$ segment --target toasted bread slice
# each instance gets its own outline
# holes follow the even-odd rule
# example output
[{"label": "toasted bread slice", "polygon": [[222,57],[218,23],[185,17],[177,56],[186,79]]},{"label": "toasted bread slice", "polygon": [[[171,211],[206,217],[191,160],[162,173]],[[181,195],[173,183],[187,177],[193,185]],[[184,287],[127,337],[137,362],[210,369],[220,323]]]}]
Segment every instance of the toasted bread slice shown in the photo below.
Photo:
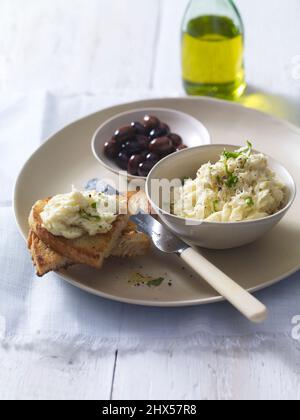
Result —
[{"label": "toasted bread slice", "polygon": [[41,277],[51,271],[55,271],[59,270],[63,268],[67,268],[75,263],[54,251],[50,248],[43,242],[39,238],[31,229],[28,237],[28,247],[31,253],[33,263],[36,269],[36,272],[39,277]]},{"label": "toasted bread slice", "polygon": [[53,235],[43,227],[42,221],[40,215],[47,203],[50,199],[38,201],[33,207],[29,219],[29,224],[31,229],[37,236],[47,247],[56,252],[65,258],[72,261],[73,263],[84,264],[97,268],[101,268],[104,259],[110,255],[112,251],[116,246],[117,242],[126,226],[128,221],[128,216],[124,215],[119,215],[112,228],[107,234],[100,234],[93,236],[85,235],[77,239],[70,240],[60,236],[55,236]]},{"label": "toasted bread slice", "polygon": [[[73,262],[54,251],[41,241],[37,235],[32,230],[29,232],[28,243],[28,247],[31,253],[32,259],[36,269],[37,275],[41,277],[51,271],[57,271],[61,269],[65,269],[75,264]],[[150,247],[150,239],[145,235],[143,233],[137,232],[135,223],[129,222],[125,230],[119,240],[117,247],[112,251],[112,256],[119,257],[132,257],[144,255]]]}]

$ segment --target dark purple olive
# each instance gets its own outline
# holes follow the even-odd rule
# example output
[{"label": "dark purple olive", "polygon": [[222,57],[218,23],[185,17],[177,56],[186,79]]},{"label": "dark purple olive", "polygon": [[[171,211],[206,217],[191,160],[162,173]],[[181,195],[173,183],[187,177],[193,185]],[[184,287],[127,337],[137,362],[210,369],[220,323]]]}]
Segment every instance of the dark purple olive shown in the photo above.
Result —
[{"label": "dark purple olive", "polygon": [[105,143],[104,148],[105,155],[110,159],[115,159],[117,156],[120,150],[119,146],[116,141],[112,140]]},{"label": "dark purple olive", "polygon": [[144,127],[145,127],[148,133],[153,129],[154,129],[160,126],[160,121],[157,117],[149,115],[145,115],[144,119],[143,120]]},{"label": "dark purple olive", "polygon": [[144,126],[139,122],[133,122],[132,121],[131,126],[135,131],[135,134],[140,135],[146,135],[147,133],[147,132]]},{"label": "dark purple olive", "polygon": [[122,144],[122,151],[126,152],[129,155],[138,154],[144,149],[143,145],[140,144],[136,138],[129,140]]},{"label": "dark purple olive", "polygon": [[140,153],[141,157],[142,155],[145,161],[148,154],[149,154],[149,150],[148,149],[143,151]]},{"label": "dark purple olive", "polygon": [[124,170],[127,170],[129,158],[129,155],[125,152],[123,151],[119,153],[117,158],[117,162],[120,168]]},{"label": "dark purple olive", "polygon": [[167,137],[160,137],[162,138],[158,138],[151,141],[149,147],[150,152],[157,154],[161,156],[164,156],[173,152],[174,152],[175,149],[171,140]]},{"label": "dark purple olive", "polygon": [[144,163],[145,157],[142,155],[132,155],[128,163],[128,172],[132,175],[137,175],[139,166],[143,161]]},{"label": "dark purple olive", "polygon": [[114,133],[113,140],[114,140],[118,143],[122,143],[125,142],[135,136],[135,131],[133,127],[129,126],[121,128]]},{"label": "dark purple olive", "polygon": [[170,154],[175,153],[177,151],[175,147],[173,145],[172,147],[169,151],[164,154],[164,156],[166,156]]},{"label": "dark purple olive", "polygon": [[189,148],[185,145],[182,144],[178,146],[176,150],[178,151],[183,150]]},{"label": "dark purple olive", "polygon": [[146,157],[146,161],[151,161],[149,162],[157,163],[160,159],[160,157],[156,154],[149,152],[151,153],[148,153]]},{"label": "dark purple olive", "polygon": [[159,127],[156,128],[151,130],[149,136],[150,139],[153,140],[160,137],[166,136],[168,133],[168,132],[165,128]]},{"label": "dark purple olive", "polygon": [[146,177],[154,166],[155,164],[155,163],[150,161],[147,161],[140,163],[138,169],[138,175],[144,177]]},{"label": "dark purple olive", "polygon": [[148,150],[149,142],[149,141],[148,137],[147,137],[143,135],[138,135],[136,138],[138,143],[141,148],[141,151],[146,150]]},{"label": "dark purple olive", "polygon": [[171,131],[169,125],[168,125],[165,123],[161,122],[160,127],[160,128],[166,132],[166,134],[169,134]]},{"label": "dark purple olive", "polygon": [[182,138],[178,135],[174,133],[170,133],[168,136],[172,141],[173,145],[177,148],[178,146],[182,145],[183,142]]}]

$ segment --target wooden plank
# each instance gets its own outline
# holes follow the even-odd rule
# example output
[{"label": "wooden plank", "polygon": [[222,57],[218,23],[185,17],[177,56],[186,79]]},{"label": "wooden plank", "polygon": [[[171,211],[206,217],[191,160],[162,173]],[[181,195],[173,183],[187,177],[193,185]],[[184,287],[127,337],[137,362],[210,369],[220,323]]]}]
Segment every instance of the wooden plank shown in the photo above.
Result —
[{"label": "wooden plank", "polygon": [[278,400],[300,399],[300,393],[299,383],[300,377],[300,366],[297,347],[288,339],[282,339],[274,338],[261,343],[255,347],[253,338],[251,349],[248,345],[248,339],[241,339],[240,346],[230,349],[232,343],[228,339],[217,351],[212,345],[201,351],[196,349],[185,351],[180,350],[156,352],[149,350],[145,352],[119,352],[113,392],[113,399],[159,399],[168,400],[172,399],[223,400]]},{"label": "wooden plank", "polygon": [[242,14],[246,30],[246,71],[249,88],[248,96],[242,99],[242,103],[252,108],[258,109],[300,125],[300,79],[297,74],[300,68],[299,48],[295,41],[300,38],[300,28],[298,24],[298,17],[300,13],[300,3],[296,0],[290,0],[286,2],[267,0],[262,3],[258,0],[249,1],[243,0],[236,0]]},{"label": "wooden plank", "polygon": [[254,87],[274,94],[287,95],[295,98],[299,96],[300,88],[300,82],[293,79],[293,58],[300,54],[300,49],[296,41],[300,36],[300,28],[298,23],[300,12],[300,2],[297,0],[291,0],[284,2],[277,0],[264,0],[263,4],[260,0],[238,0],[236,1],[244,20],[246,32],[246,61],[247,77],[250,84]]},{"label": "wooden plank", "polygon": [[132,399],[157,399],[162,400],[177,399],[182,400],[200,398],[204,399],[217,398],[216,375],[208,368],[214,364],[215,356],[209,352],[205,352],[197,356],[197,352],[165,351],[157,352],[151,351],[126,353],[119,351],[119,355],[118,360],[113,395],[113,399],[129,400]]},{"label": "wooden plank", "polygon": [[181,25],[185,10],[187,6],[188,0],[167,0],[163,0],[162,4],[160,36],[158,40],[156,66],[155,66],[153,78],[154,81],[153,86],[157,91],[170,92],[170,94],[176,94],[183,95],[184,93],[182,86],[181,75],[181,65],[180,54],[181,44],[180,40],[181,36]]},{"label": "wooden plank", "polygon": [[28,0],[25,7],[23,0],[2,0],[0,4],[0,24],[2,36],[0,42],[1,71],[0,90],[31,92],[36,89],[59,90],[71,92],[126,90],[149,88],[152,78],[152,54],[155,44],[159,14],[159,0],[132,0],[128,2],[121,0],[91,0],[87,2],[83,0],[54,0],[50,1]]},{"label": "wooden plank", "polygon": [[1,345],[0,350],[0,400],[7,400],[50,400],[97,400],[110,398],[115,358],[115,353],[112,351],[106,354],[76,350],[70,345],[66,347],[60,344],[54,345],[47,344],[43,350],[36,345],[19,346]]}]

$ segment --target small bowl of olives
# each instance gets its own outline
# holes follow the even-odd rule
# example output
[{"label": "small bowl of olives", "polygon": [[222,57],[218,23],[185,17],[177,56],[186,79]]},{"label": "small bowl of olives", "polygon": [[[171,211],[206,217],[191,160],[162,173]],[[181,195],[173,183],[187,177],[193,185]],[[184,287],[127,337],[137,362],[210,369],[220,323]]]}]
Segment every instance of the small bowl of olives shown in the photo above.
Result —
[{"label": "small bowl of olives", "polygon": [[145,179],[154,166],[162,159],[171,154],[187,148],[210,144],[210,136],[206,128],[201,122],[189,115],[176,110],[153,108],[151,109],[145,109],[135,110],[117,115],[106,122],[98,129],[93,137],[92,144],[92,149],[95,156],[102,165],[111,171],[117,174],[121,172],[129,179],[141,178]]}]

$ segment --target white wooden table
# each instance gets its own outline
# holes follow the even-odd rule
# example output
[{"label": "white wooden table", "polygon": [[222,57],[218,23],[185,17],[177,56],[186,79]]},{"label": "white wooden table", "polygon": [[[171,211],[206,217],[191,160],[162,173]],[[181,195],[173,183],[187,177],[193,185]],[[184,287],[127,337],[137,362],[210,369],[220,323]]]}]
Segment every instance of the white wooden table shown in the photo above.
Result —
[{"label": "white wooden table", "polygon": [[[181,86],[179,52],[179,33],[181,20],[187,0],[42,0],[0,0],[0,93],[8,96],[16,91],[29,94],[37,90],[46,90],[58,93],[81,93],[139,91],[144,97],[150,92],[167,92],[171,94],[183,94]],[[74,362],[62,353],[54,357],[51,348],[45,357],[28,359],[24,367],[24,352],[30,353],[30,349],[0,348],[1,387],[0,398],[26,398],[149,399],[153,398],[168,399],[236,399],[241,398],[282,399],[299,398],[300,366],[297,351],[278,343],[275,347],[266,342],[256,348],[215,351],[199,351],[195,349],[188,351],[157,352],[151,350],[127,352],[114,349],[98,356],[90,370],[83,369],[86,354],[79,354]],[[245,103],[300,123],[300,28],[299,24],[300,0],[237,0],[244,19],[247,35],[246,67],[251,93]],[[11,352],[13,362],[3,365],[1,361],[3,352]],[[18,377],[21,367],[27,374]]]}]

